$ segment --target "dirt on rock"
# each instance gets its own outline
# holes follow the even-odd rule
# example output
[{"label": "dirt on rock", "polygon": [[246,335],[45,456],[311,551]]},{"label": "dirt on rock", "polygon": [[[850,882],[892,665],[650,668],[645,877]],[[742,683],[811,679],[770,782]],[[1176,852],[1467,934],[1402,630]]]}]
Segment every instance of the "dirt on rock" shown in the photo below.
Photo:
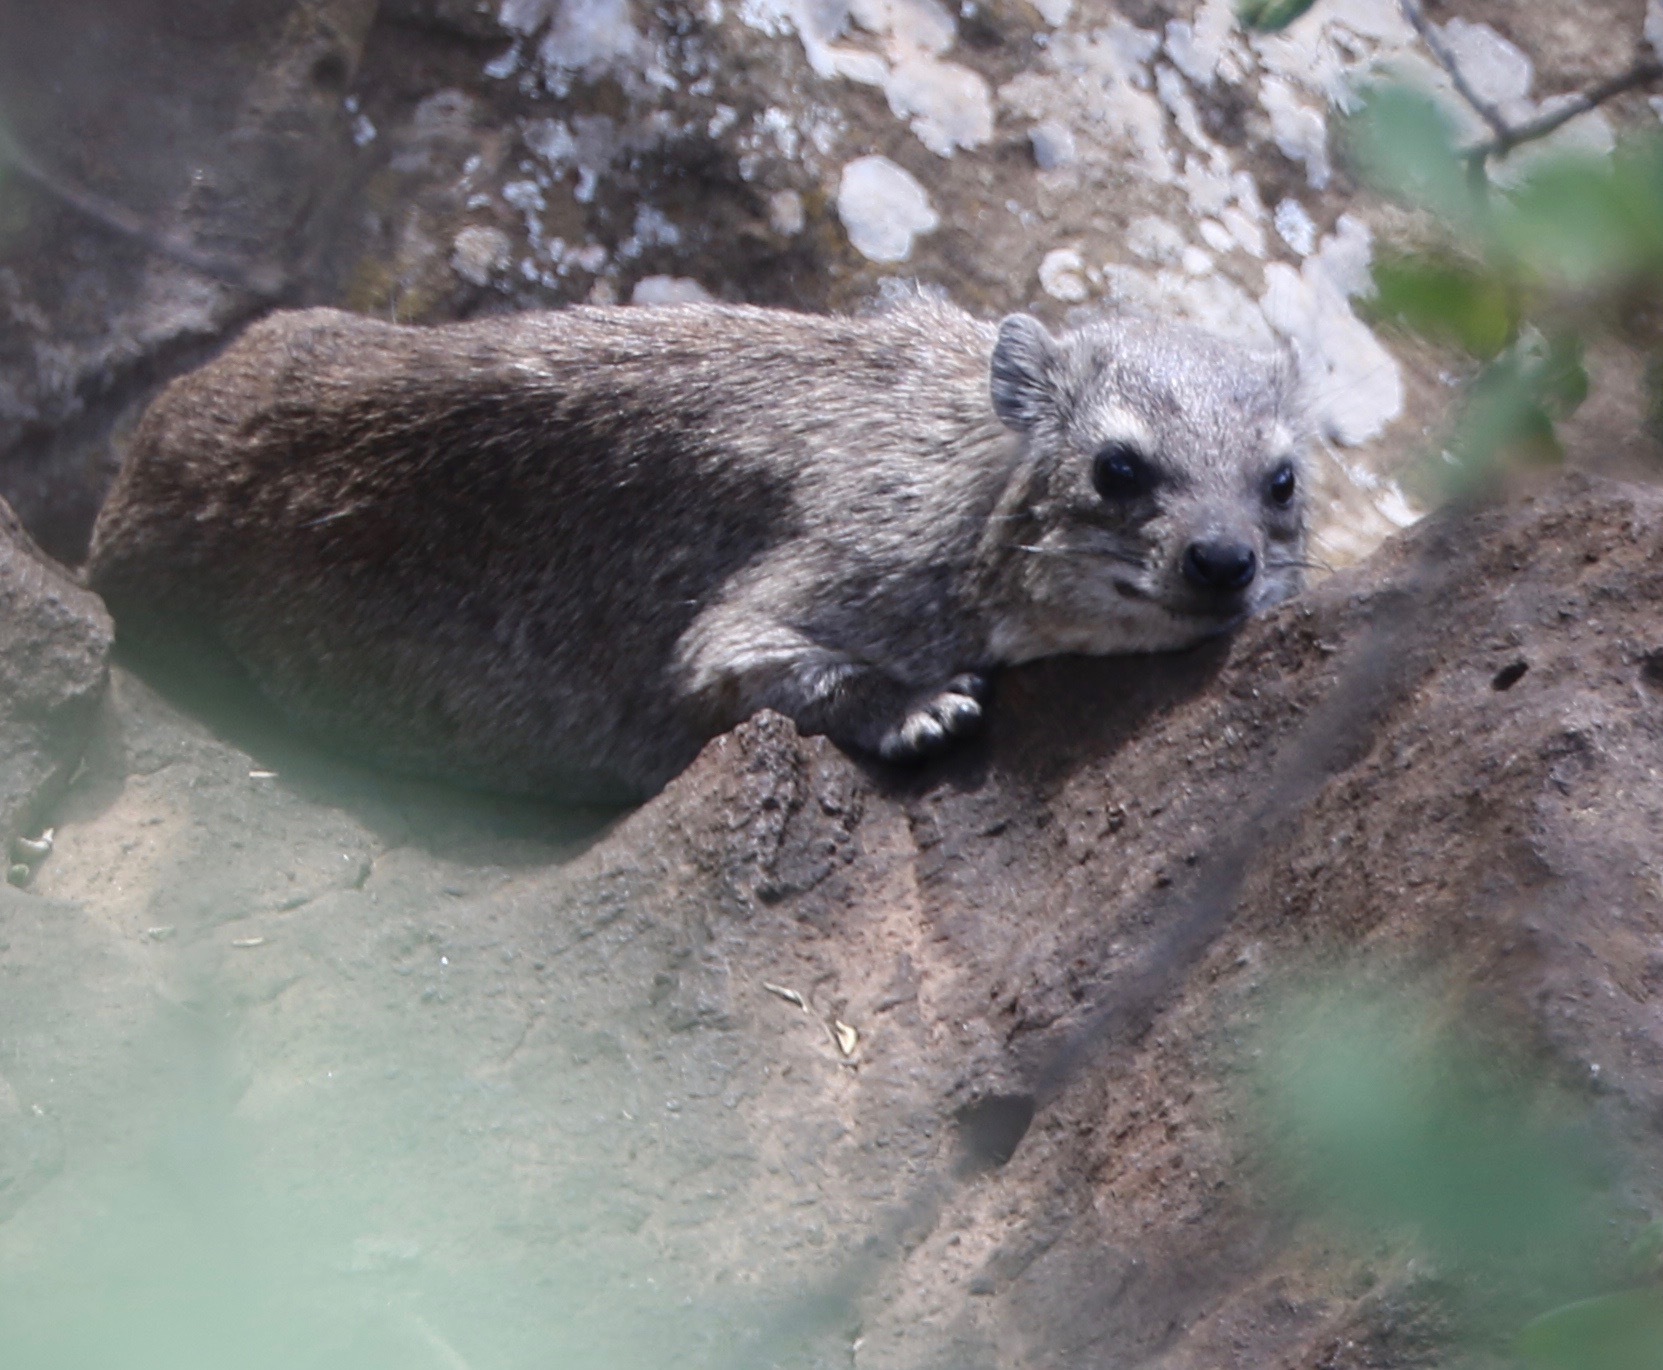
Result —
[{"label": "dirt on rock", "polygon": [[[415,1365],[1407,1366],[1452,1352],[1438,1286],[1398,1242],[1353,1245],[1285,1207],[1248,1117],[1255,1037],[1288,987],[1345,975],[1417,981],[1432,1019],[1482,1022],[1524,1052],[1532,1089],[1571,1102],[1635,1155],[1655,1155],[1663,1109],[1663,1042],[1655,1010],[1663,913],[1663,494],[1574,477],[1495,506],[1441,515],[1224,643],[1172,657],[1044,662],[1001,679],[986,739],[920,774],[860,762],[766,714],[714,744],[656,800],[620,819],[468,798],[377,777],[248,729],[223,742],[119,670],[82,775],[57,812],[58,844],[29,887],[0,901],[0,1128],[10,1129],[0,1253],[3,1324],[57,1346],[80,1291],[125,1291],[76,1347],[162,1330],[188,1349],[210,1304],[217,1334],[278,1364]],[[1624,1222],[1637,1229],[1663,1209],[1653,1168],[1629,1175]]]}]

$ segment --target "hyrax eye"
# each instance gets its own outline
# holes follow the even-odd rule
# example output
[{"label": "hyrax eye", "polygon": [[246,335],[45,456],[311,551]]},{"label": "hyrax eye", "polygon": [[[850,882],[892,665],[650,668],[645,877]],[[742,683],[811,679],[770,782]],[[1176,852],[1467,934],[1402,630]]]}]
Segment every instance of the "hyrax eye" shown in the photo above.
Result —
[{"label": "hyrax eye", "polygon": [[1295,471],[1291,462],[1282,462],[1270,475],[1266,488],[1269,499],[1278,506],[1285,507],[1292,502],[1297,484]]},{"label": "hyrax eye", "polygon": [[1093,460],[1092,477],[1094,488],[1105,501],[1125,501],[1148,494],[1155,486],[1155,473],[1137,449],[1128,443],[1117,441],[1108,444],[1097,453]]}]

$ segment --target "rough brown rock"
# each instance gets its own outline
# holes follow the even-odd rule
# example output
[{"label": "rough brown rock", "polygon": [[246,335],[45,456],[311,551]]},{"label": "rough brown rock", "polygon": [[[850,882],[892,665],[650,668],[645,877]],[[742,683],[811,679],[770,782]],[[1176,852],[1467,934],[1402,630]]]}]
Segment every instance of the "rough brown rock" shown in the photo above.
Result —
[{"label": "rough brown rock", "polygon": [[0,656],[0,853],[10,864],[11,842],[27,828],[36,827],[79,761],[92,714],[105,687],[114,626],[98,597],[80,586],[36,547],[10,509],[0,500]]},{"label": "rough brown rock", "polygon": [[[0,489],[52,554],[77,559],[131,424],[150,395],[272,304],[331,303],[378,316],[425,322],[512,308],[700,291],[725,300],[813,309],[865,307],[911,280],[942,290],[979,315],[1035,308],[1057,323],[1071,305],[1147,308],[1268,341],[1291,339],[1311,362],[1318,423],[1361,451],[1320,463],[1331,562],[1353,561],[1404,519],[1408,505],[1391,479],[1448,401],[1454,359],[1375,338],[1348,303],[1367,288],[1368,226],[1403,237],[1404,216],[1375,202],[1339,170],[1324,131],[1345,83],[1380,61],[1447,87],[1391,0],[1318,5],[1286,34],[1248,39],[1225,0],[825,0],[681,0],[665,5],[595,0],[84,0],[52,6],[0,1],[7,131],[59,185],[11,175],[0,230]],[[1588,55],[1630,52],[1640,41],[1641,0],[1568,7],[1455,0],[1435,12],[1468,36],[1491,78],[1536,60],[1537,93],[1610,73]],[[877,260],[860,251],[843,209],[844,173],[875,153],[914,180],[937,227],[917,234],[904,261]],[[1653,462],[1641,358],[1594,352],[1601,383],[1581,421],[1607,461]],[[141,230],[119,230],[84,209],[89,195]],[[219,265],[209,270],[157,249],[165,239]],[[1518,53],[1473,20],[1492,20],[1531,51]],[[1602,110],[1566,132],[1597,137]],[[1639,93],[1624,117],[1652,119]]]},{"label": "rough brown rock", "polygon": [[[1505,506],[1438,518],[1221,646],[1176,657],[1046,663],[1004,678],[984,743],[912,777],[857,763],[767,715],[716,742],[662,796],[604,832],[567,816],[414,790],[248,734],[252,755],[214,739],[120,673],[95,758],[59,814],[60,844],[33,887],[0,906],[13,943],[0,1037],[33,1045],[2,1071],[23,1118],[34,1105],[63,1132],[62,1178],[36,1164],[26,1200],[0,1229],[0,1275],[27,1283],[77,1256],[62,1232],[89,1230],[77,1204],[87,1176],[141,1175],[183,1117],[223,1144],[218,1167],[196,1165],[191,1212],[229,1203],[259,1248],[291,1327],[351,1325],[392,1345],[419,1323],[432,1365],[537,1363],[555,1348],[578,1364],[950,1366],[1413,1365],[1440,1354],[1437,1293],[1394,1246],[1350,1249],[1278,1208],[1240,1111],[1248,1044],[1278,986],[1355,962],[1428,978],[1441,1012],[1474,1011],[1619,1138],[1655,1152],[1663,1096],[1655,946],[1663,924],[1663,619],[1663,494],[1571,479]],[[1655,1174],[1630,1177],[1634,1222],[1659,1211]]]}]

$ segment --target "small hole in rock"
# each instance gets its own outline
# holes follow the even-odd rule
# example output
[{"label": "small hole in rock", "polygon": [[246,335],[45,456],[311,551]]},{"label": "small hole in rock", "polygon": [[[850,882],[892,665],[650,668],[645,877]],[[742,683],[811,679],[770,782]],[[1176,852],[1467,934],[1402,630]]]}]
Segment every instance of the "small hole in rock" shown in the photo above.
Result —
[{"label": "small hole in rock", "polygon": [[1642,657],[1640,675],[1642,683],[1655,690],[1663,690],[1663,648],[1648,653]]},{"label": "small hole in rock", "polygon": [[956,1118],[959,1134],[969,1165],[974,1168],[998,1168],[1006,1164],[1014,1155],[1032,1122],[1035,1112],[1035,1100],[1028,1095],[994,1095],[959,1109]]},{"label": "small hole in rock", "polygon": [[1507,691],[1525,675],[1529,668],[1528,662],[1519,658],[1500,669],[1491,680],[1492,688],[1497,691]]},{"label": "small hole in rock", "polygon": [[336,51],[323,53],[312,65],[310,73],[313,83],[321,89],[328,91],[345,90],[350,74],[350,64],[344,55]]}]

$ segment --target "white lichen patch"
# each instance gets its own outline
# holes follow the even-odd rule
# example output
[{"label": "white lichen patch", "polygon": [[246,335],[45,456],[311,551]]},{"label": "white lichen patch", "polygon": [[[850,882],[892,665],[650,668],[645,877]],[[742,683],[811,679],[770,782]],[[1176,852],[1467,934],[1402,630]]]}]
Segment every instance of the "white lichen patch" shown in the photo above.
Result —
[{"label": "white lichen patch", "polygon": [[548,118],[528,120],[521,126],[521,137],[526,147],[538,160],[537,177],[539,185],[545,188],[575,171],[577,178],[571,194],[580,203],[591,203],[595,195],[601,176],[623,144],[616,122],[606,116],[576,115],[570,121]]},{"label": "white lichen patch", "polygon": [[1327,0],[1281,33],[1253,37],[1250,46],[1258,67],[1313,97],[1316,109],[1346,105],[1351,98],[1356,79],[1383,57],[1414,48],[1418,40],[1395,0]]},{"label": "white lichen patch", "polygon": [[1206,251],[1197,246],[1192,245],[1185,248],[1180,260],[1180,265],[1188,275],[1198,277],[1209,275],[1216,269],[1216,262]]},{"label": "white lichen patch", "polygon": [[1038,274],[1041,287],[1048,296],[1066,303],[1083,303],[1091,294],[1086,265],[1079,251],[1072,248],[1059,248],[1048,252],[1040,265]]},{"label": "white lichen patch", "polygon": [[632,289],[630,304],[641,306],[656,306],[677,304],[710,302],[713,298],[699,282],[690,278],[661,275],[654,275],[640,279]]},{"label": "white lichen patch", "polygon": [[1181,269],[1165,268],[1154,271],[1122,264],[1108,264],[1101,269],[1104,296],[1118,305],[1155,316],[1183,319],[1214,332],[1255,347],[1270,348],[1276,339],[1256,301],[1223,272],[1210,271],[1196,276]]},{"label": "white lichen patch", "polygon": [[914,50],[938,54],[950,49],[956,37],[956,24],[950,12],[937,0],[850,0],[849,12],[855,23],[872,34],[891,38]]},{"label": "white lichen patch", "polygon": [[1051,28],[1058,28],[1066,24],[1072,15],[1075,7],[1074,0],[1030,0],[1034,8]]},{"label": "white lichen patch", "polygon": [[1369,231],[1360,220],[1346,214],[1298,271],[1283,263],[1267,266],[1261,308],[1272,327],[1294,345],[1305,378],[1312,420],[1324,436],[1345,446],[1357,446],[1379,436],[1403,411],[1404,389],[1399,365],[1351,308],[1351,300],[1372,290],[1369,267],[1372,249]]},{"label": "white lichen patch", "polygon": [[364,148],[376,139],[378,131],[375,125],[362,110],[357,95],[348,95],[343,101],[343,107],[350,120],[350,131],[355,147]]},{"label": "white lichen patch", "polygon": [[1264,217],[1261,205],[1256,215],[1240,207],[1231,206],[1220,212],[1220,220],[1228,231],[1239,248],[1255,258],[1265,258],[1267,251],[1266,233],[1260,222]]},{"label": "white lichen patch", "polygon": [[1217,220],[1205,219],[1198,224],[1198,230],[1205,244],[1218,254],[1227,254],[1234,250],[1237,245],[1235,238],[1225,225]]},{"label": "white lichen patch", "polygon": [[836,202],[838,215],[855,249],[870,260],[885,263],[905,261],[910,255],[915,237],[939,228],[940,221],[922,185],[903,168],[879,154],[853,160],[843,168]]},{"label": "white lichen patch", "polygon": [[682,241],[681,230],[656,207],[643,204],[638,206],[631,234],[618,244],[614,255],[621,260],[634,259],[651,247],[679,247]]},{"label": "white lichen patch", "polygon": [[1158,216],[1146,215],[1136,219],[1129,225],[1124,241],[1128,249],[1141,258],[1152,262],[1169,265],[1176,264],[1181,258],[1187,243],[1183,233],[1170,222]]},{"label": "white lichen patch", "polygon": [[453,241],[450,265],[457,275],[477,286],[485,286],[497,275],[507,270],[512,260],[513,245],[507,234],[497,227],[476,225],[463,228],[457,233]]},{"label": "white lichen patch", "polygon": [[[529,92],[538,84],[559,97],[569,94],[574,79],[594,80],[610,75],[631,95],[679,88],[679,81],[668,68],[662,53],[640,32],[630,0],[503,0],[498,13],[499,23],[527,43],[536,40],[534,66],[522,74],[521,86]],[[514,76],[524,62],[520,41],[514,47],[487,67],[487,74],[500,77]]]},{"label": "white lichen patch", "polygon": [[[936,0],[744,0],[739,12],[742,22],[774,37],[795,31],[811,67],[821,78],[839,78],[882,88],[894,115],[905,121],[930,150],[949,158],[957,149],[979,147],[991,139],[993,124],[992,98],[985,79],[968,67],[941,59],[957,38],[957,26],[950,12]],[[849,41],[851,23],[878,42],[878,50]]]},{"label": "white lichen patch", "polygon": [[1094,140],[1139,178],[1158,184],[1170,184],[1177,174],[1178,161],[1167,137],[1167,112],[1152,90],[1153,80],[1148,64],[1159,44],[1159,38],[1119,20],[1090,36],[1066,32],[1056,34],[1046,50],[1041,69],[1026,72],[1001,87],[998,98],[1012,113],[1037,120],[1060,118],[1065,112],[1073,125],[1092,127]]},{"label": "white lichen patch", "polygon": [[1155,73],[1156,89],[1162,104],[1170,114],[1178,130],[1191,146],[1215,162],[1222,160],[1224,151],[1206,134],[1202,126],[1199,112],[1188,85],[1176,68],[1162,63],[1157,66]]},{"label": "white lichen patch", "polygon": [[1291,198],[1286,198],[1279,203],[1275,212],[1274,221],[1277,232],[1287,246],[1301,258],[1308,256],[1315,248],[1317,233],[1316,225],[1300,202]]},{"label": "white lichen patch", "polygon": [[566,252],[565,261],[574,267],[586,273],[598,273],[606,267],[609,255],[604,245],[597,243],[589,243]]},{"label": "white lichen patch", "polygon": [[522,129],[522,138],[528,148],[555,171],[562,171],[576,162],[578,149],[572,131],[565,121],[548,118],[526,121]]},{"label": "white lichen patch", "polygon": [[806,210],[801,196],[796,190],[787,189],[774,192],[768,199],[769,223],[775,232],[788,237],[801,233],[806,223]]},{"label": "white lichen patch", "polygon": [[1530,114],[1529,94],[1534,80],[1534,66],[1529,56],[1489,26],[1455,17],[1442,26],[1441,37],[1468,83],[1482,99],[1498,107],[1509,119]]},{"label": "white lichen patch", "polygon": [[1288,83],[1275,76],[1267,76],[1260,82],[1260,101],[1270,119],[1273,140],[1285,157],[1305,165],[1308,183],[1318,191],[1328,186],[1332,173],[1328,149],[1327,121],[1323,110],[1297,95]]},{"label": "white lichen patch", "polygon": [[1073,165],[1078,157],[1077,141],[1067,123],[1051,118],[1035,125],[1030,131],[1030,141],[1036,165],[1043,171],[1057,170]]},{"label": "white lichen patch", "polygon": [[1167,24],[1164,35],[1164,47],[1169,58],[1188,79],[1198,87],[1210,86],[1220,76],[1239,78],[1245,49],[1240,36],[1240,27],[1230,0],[1206,0],[1190,20],[1174,19]]},{"label": "white lichen patch", "polygon": [[593,76],[635,66],[644,53],[645,41],[635,25],[629,0],[562,0],[541,5],[533,0],[509,0],[504,10],[517,7],[526,11],[525,19],[532,22],[532,29],[506,23],[529,34],[545,19],[549,26],[538,48],[538,57],[547,68]]},{"label": "white lichen patch", "polygon": [[983,77],[966,67],[921,55],[903,56],[890,70],[883,85],[892,113],[906,121],[925,146],[942,157],[951,157],[955,149],[980,147],[992,137],[994,119],[991,94]]}]

